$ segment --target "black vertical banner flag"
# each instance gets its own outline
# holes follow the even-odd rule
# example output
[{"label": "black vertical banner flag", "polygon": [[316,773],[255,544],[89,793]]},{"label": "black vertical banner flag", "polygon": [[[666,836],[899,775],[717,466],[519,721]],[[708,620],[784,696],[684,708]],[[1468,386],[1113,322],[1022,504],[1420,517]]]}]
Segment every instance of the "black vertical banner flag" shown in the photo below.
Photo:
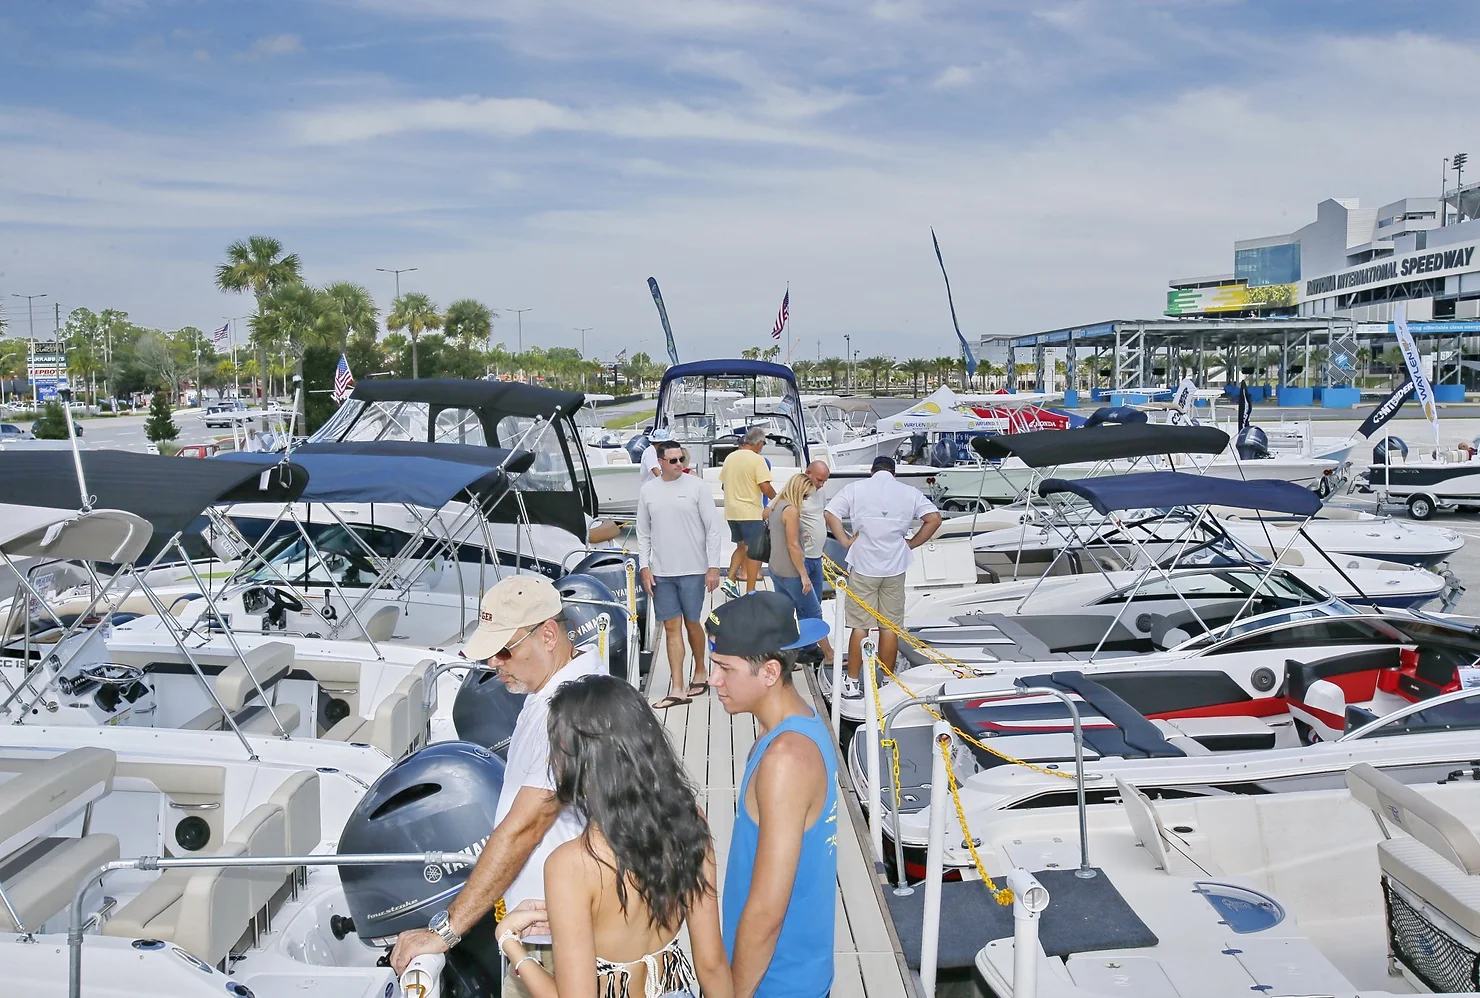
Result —
[{"label": "black vertical banner flag", "polygon": [[667,350],[671,364],[675,365],[679,364],[679,360],[674,339],[666,309],[658,285],[655,278],[649,277],[648,284],[653,298],[665,333]]},{"label": "black vertical banner flag", "polygon": [[1238,400],[1238,428],[1240,433],[1251,425],[1253,406],[1252,399],[1246,382],[1241,382]]},{"label": "black vertical banner flag", "polygon": [[1377,430],[1394,417],[1405,402],[1413,395],[1415,386],[1412,379],[1406,380],[1372,411],[1360,426],[1357,432],[1368,438]]},{"label": "black vertical banner flag", "polygon": [[931,231],[933,245],[946,287],[951,316],[966,367],[968,378],[974,377],[978,366],[977,361],[966,339],[960,330],[956,314],[948,276],[945,270],[939,245],[932,226]]}]

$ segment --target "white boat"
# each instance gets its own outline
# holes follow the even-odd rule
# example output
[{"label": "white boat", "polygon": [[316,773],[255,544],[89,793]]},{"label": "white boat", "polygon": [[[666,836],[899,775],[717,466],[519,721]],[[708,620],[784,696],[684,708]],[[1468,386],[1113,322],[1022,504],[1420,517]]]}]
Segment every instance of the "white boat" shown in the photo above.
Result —
[{"label": "white boat", "polygon": [[1476,459],[1476,447],[1464,444],[1452,447],[1429,447],[1413,452],[1398,437],[1388,437],[1374,448],[1373,460],[1355,484],[1357,491],[1375,493],[1379,511],[1383,505],[1407,505],[1410,515],[1416,520],[1428,520],[1439,510],[1475,511],[1480,508],[1480,460]]}]

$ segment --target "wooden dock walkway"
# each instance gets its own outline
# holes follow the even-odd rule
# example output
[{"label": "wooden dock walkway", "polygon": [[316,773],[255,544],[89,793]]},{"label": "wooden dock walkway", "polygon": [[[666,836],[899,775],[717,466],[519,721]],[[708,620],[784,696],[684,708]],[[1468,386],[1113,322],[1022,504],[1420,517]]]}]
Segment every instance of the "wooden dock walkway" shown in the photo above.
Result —
[{"label": "wooden dock walkway", "polygon": [[[838,876],[834,998],[914,998],[915,993],[899,944],[885,912],[880,879],[867,855],[867,828],[843,761],[839,756]],[[739,788],[749,753],[756,740],[756,726],[749,714],[731,718],[713,693],[661,712],[664,727],[699,792],[700,803],[707,813],[716,844],[719,880],[723,884]],[[654,661],[647,682],[649,700],[655,700],[669,692],[672,683],[661,628],[656,628]],[[813,687],[808,670],[797,673],[801,691],[825,717],[823,703]]]}]

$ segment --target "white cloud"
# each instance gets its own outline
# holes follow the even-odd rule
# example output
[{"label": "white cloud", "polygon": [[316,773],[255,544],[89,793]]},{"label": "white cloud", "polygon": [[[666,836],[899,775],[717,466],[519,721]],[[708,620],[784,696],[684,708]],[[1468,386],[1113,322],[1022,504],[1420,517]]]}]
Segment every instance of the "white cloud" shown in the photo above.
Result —
[{"label": "white cloud", "polygon": [[298,54],[303,51],[302,39],[297,35],[285,33],[258,38],[242,56],[245,60],[269,58]]},{"label": "white cloud", "polygon": [[973,70],[967,67],[953,65],[946,68],[933,81],[932,86],[937,89],[955,89],[970,85],[974,80],[975,74]]},{"label": "white cloud", "polygon": [[[587,84],[587,102],[543,96],[410,99],[389,83],[356,101],[228,120],[215,130],[146,128],[0,106],[7,169],[0,172],[0,225],[17,234],[0,253],[0,279],[54,293],[66,304],[120,305],[141,321],[172,327],[240,313],[211,289],[211,270],[227,241],[255,231],[273,232],[304,257],[312,280],[356,278],[386,298],[374,266],[418,266],[417,285],[441,301],[472,294],[497,307],[530,304],[525,341],[570,345],[570,327],[593,325],[592,350],[660,348],[646,277],[659,277],[684,357],[732,353],[765,338],[781,286],[790,279],[800,355],[839,354],[844,331],[860,349],[908,356],[951,353],[954,342],[927,231],[936,225],[967,334],[1025,331],[1105,318],[1158,314],[1169,275],[1230,269],[1232,240],[1286,231],[1309,220],[1319,199],[1355,191],[1370,205],[1430,190],[1433,158],[1453,150],[1384,142],[1352,123],[1401,120],[1406,137],[1474,132],[1480,111],[1452,101],[1453,72],[1480,57],[1478,47],[1412,34],[1377,39],[1289,37],[1300,58],[1276,58],[1248,84],[1185,88],[1113,108],[1089,101],[1027,133],[955,113],[937,128],[896,116],[859,129],[850,116],[888,103],[805,74],[785,75],[751,55],[680,54],[677,70],[735,84],[732,92],[643,101]],[[851,95],[842,108],[787,116],[786,100],[816,93]],[[944,102],[923,86],[950,66],[944,62],[916,71],[914,92],[928,113]]]}]

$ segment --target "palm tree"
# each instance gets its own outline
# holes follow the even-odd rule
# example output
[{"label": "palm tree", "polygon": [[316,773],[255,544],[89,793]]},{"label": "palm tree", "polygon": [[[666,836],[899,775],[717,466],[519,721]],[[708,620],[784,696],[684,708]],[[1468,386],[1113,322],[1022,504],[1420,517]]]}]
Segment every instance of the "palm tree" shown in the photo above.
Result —
[{"label": "palm tree", "polygon": [[425,330],[438,330],[443,327],[444,317],[425,293],[409,292],[394,300],[391,313],[386,318],[387,329],[393,331],[406,330],[411,342],[412,378],[417,380],[419,373],[417,342],[419,337]]},{"label": "palm tree", "polygon": [[847,364],[845,360],[839,357],[828,357],[820,362],[820,367],[829,376],[831,388],[837,389],[843,372],[846,370]]},{"label": "palm tree", "polygon": [[757,361],[761,359],[762,348],[758,347],[749,347],[741,350],[741,358],[748,360]]},{"label": "palm tree", "polygon": [[888,384],[887,377],[893,373],[896,364],[893,358],[880,355],[875,355],[864,360],[863,365],[866,372],[871,376],[874,394],[877,394],[880,375],[886,375],[886,388]]},{"label": "palm tree", "polygon": [[[296,254],[284,255],[281,241],[271,237],[254,235],[230,244],[227,249],[227,261],[217,267],[216,286],[223,291],[241,293],[250,290],[254,295],[260,315],[263,296],[273,288],[301,281],[301,261]],[[258,369],[265,372],[268,366],[265,344],[257,342]],[[262,396],[266,408],[266,391]]]},{"label": "palm tree", "polygon": [[790,365],[800,385],[807,386],[817,370],[817,363],[810,360],[802,359],[794,362]]},{"label": "palm tree", "polygon": [[928,376],[930,365],[928,361],[917,358],[912,358],[899,364],[899,370],[911,377],[912,393],[918,396],[919,392],[919,384],[921,376]]},{"label": "palm tree", "polygon": [[[296,282],[273,289],[259,303],[259,312],[251,321],[253,339],[260,342],[264,348],[269,342],[287,351],[294,363],[294,372],[302,385],[304,355],[309,348],[343,346],[345,325],[336,311],[335,301],[326,293]],[[305,398],[300,394],[297,400],[297,409],[300,420],[305,416]]]},{"label": "palm tree", "polygon": [[351,335],[373,343],[378,333],[378,322],[379,312],[368,290],[355,282],[341,281],[326,286],[321,292],[323,297],[321,321],[339,333],[338,344],[340,351],[344,350]]},{"label": "palm tree", "polygon": [[493,321],[498,315],[488,307],[475,299],[465,298],[454,301],[449,305],[444,317],[444,330],[447,338],[461,340],[465,345],[486,344],[489,338]]}]

